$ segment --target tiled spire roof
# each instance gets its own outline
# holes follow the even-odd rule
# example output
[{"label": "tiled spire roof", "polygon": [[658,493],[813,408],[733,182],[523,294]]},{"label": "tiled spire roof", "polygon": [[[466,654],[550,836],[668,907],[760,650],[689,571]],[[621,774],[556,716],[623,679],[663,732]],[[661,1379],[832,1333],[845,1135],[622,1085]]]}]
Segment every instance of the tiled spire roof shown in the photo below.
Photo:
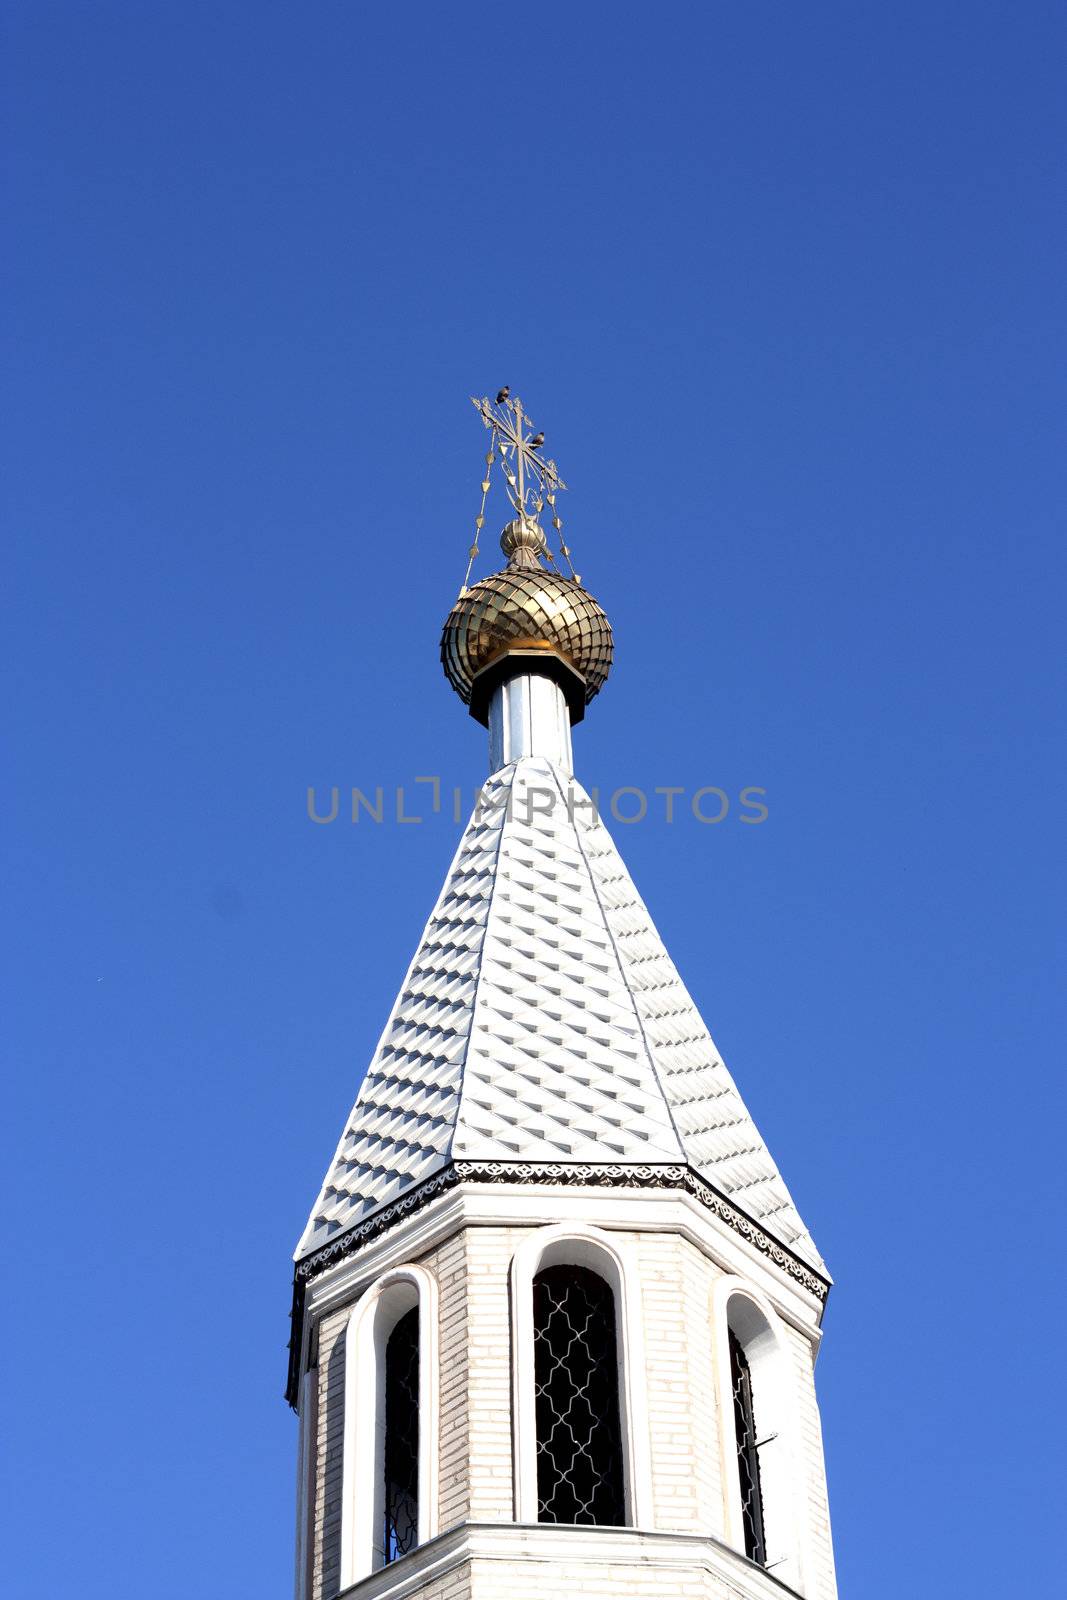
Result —
[{"label": "tiled spire roof", "polygon": [[826,1268],[612,841],[581,788],[544,759],[526,758],[494,774],[463,838],[370,1066],[296,1254],[303,1257],[455,1161],[688,1164],[765,1230],[819,1272]]}]

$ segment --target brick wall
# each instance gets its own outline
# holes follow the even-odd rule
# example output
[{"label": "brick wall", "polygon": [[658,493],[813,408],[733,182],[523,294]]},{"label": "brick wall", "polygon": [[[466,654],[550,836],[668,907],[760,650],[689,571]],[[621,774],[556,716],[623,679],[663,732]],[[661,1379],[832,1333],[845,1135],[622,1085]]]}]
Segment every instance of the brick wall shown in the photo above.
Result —
[{"label": "brick wall", "polygon": [[816,1393],[811,1349],[807,1340],[794,1330],[786,1329],[792,1352],[795,1378],[794,1392],[800,1463],[804,1478],[804,1502],[807,1530],[807,1556],[806,1587],[808,1595],[836,1597],[836,1583],[824,1462],[821,1420]]},{"label": "brick wall", "polygon": [[468,1230],[467,1248],[470,1345],[468,1389],[471,1468],[470,1516],[476,1521],[510,1521],[514,1514],[511,1420],[511,1342],[508,1276],[512,1257],[526,1230],[478,1227]]},{"label": "brick wall", "polygon": [[[470,1462],[467,1402],[469,1360],[467,1234],[461,1232],[433,1251],[414,1259],[433,1274],[439,1285],[440,1376],[439,1381],[439,1518],[442,1531],[470,1517]],[[344,1408],[345,1333],[354,1302],[328,1314],[320,1324],[318,1354],[318,1400],[312,1558],[312,1600],[332,1600],[339,1592]],[[440,1591],[441,1600],[451,1600],[451,1589]],[[439,1591],[426,1589],[426,1600]]]},{"label": "brick wall", "polygon": [[312,1570],[312,1600],[325,1600],[338,1592],[339,1576],[343,1432],[344,1358],[344,1333],[350,1310],[346,1308],[333,1313],[323,1320],[319,1330],[316,1456],[314,1483]]},{"label": "brick wall", "polygon": [[436,1275],[439,1287],[440,1345],[439,1401],[440,1405],[439,1442],[440,1457],[439,1522],[442,1532],[470,1518],[469,1421],[468,1397],[470,1340],[467,1248],[469,1235],[462,1231],[430,1255],[423,1264]]},{"label": "brick wall", "polygon": [[[732,1428],[732,1417],[718,1416],[711,1317],[713,1287],[722,1272],[697,1247],[677,1234],[650,1231],[611,1234],[639,1270],[655,1529],[664,1532],[724,1538],[723,1427]],[[442,1534],[464,1522],[509,1523],[513,1517],[509,1271],[514,1252],[531,1231],[517,1226],[470,1226],[417,1260],[438,1278],[440,1327],[439,1525]],[[548,1595],[721,1597],[735,1592],[700,1567],[671,1569],[669,1590],[664,1590],[664,1572],[626,1567],[601,1575],[587,1567],[568,1580],[536,1563],[477,1562],[419,1590],[419,1600],[544,1600]],[[326,1316],[319,1331],[312,1600],[333,1600],[338,1593],[343,1437],[344,1336],[351,1305]],[[797,1435],[803,1504],[807,1505],[806,1591],[811,1600],[833,1600],[836,1595],[818,1412],[809,1342],[800,1332],[786,1328],[795,1377]]]},{"label": "brick wall", "polygon": [[715,1398],[711,1328],[711,1284],[718,1271],[693,1245],[675,1235],[643,1234],[634,1238],[640,1266],[646,1364],[646,1385],[656,1529],[666,1531],[723,1534],[720,1457]]}]

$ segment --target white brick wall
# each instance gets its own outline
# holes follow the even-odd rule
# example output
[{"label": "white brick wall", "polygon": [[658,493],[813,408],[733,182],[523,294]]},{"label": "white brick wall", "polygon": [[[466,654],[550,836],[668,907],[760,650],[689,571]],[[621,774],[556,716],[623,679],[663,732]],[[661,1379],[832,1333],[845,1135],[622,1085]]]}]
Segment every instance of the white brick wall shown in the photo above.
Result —
[{"label": "white brick wall", "polygon": [[[728,1458],[734,1418],[717,1415],[711,1295],[722,1270],[692,1240],[672,1231],[612,1231],[612,1239],[638,1270],[643,1321],[654,1521],[656,1532],[725,1539],[723,1460]],[[414,1259],[437,1277],[440,1299],[440,1407],[439,1498],[441,1535],[466,1523],[509,1525],[513,1519],[512,1389],[509,1271],[514,1252],[532,1229],[513,1225],[472,1225]],[[474,1562],[420,1587],[417,1600],[545,1600],[549,1596],[694,1596],[702,1600],[743,1599],[764,1592],[694,1565],[658,1569],[654,1560],[602,1570],[583,1565],[569,1574],[539,1560]],[[333,1600],[338,1593],[343,1423],[344,1334],[351,1303],[326,1313],[319,1328],[312,1600]],[[803,1332],[784,1326],[794,1371],[801,1503],[806,1508],[805,1587],[808,1600],[836,1600],[819,1417],[814,1388],[811,1344]]]},{"label": "white brick wall", "polygon": [[440,1527],[443,1532],[469,1518],[470,1506],[468,1387],[469,1361],[467,1231],[461,1231],[428,1258],[426,1264],[437,1274],[439,1286],[440,1344],[440,1424],[439,1433],[440,1467],[439,1512]]},{"label": "white brick wall", "polygon": [[440,1580],[429,1580],[418,1592],[418,1600],[471,1600],[472,1592],[472,1580],[471,1563],[464,1562],[459,1569],[450,1573]]},{"label": "white brick wall", "polygon": [[325,1318],[319,1329],[316,1465],[314,1476],[312,1583],[312,1600],[326,1600],[337,1593],[339,1582],[341,1507],[341,1473],[343,1449],[344,1335],[350,1309],[346,1307]]},{"label": "white brick wall", "polygon": [[722,1536],[723,1522],[710,1319],[711,1278],[719,1272],[691,1243],[676,1236],[658,1233],[634,1236],[634,1244],[640,1264],[646,1352],[646,1381],[656,1529]]},{"label": "white brick wall", "polygon": [[795,1402],[799,1450],[805,1482],[807,1553],[806,1589],[809,1595],[835,1597],[837,1591],[829,1514],[820,1413],[816,1395],[811,1347],[807,1340],[793,1329],[786,1329],[792,1351],[795,1374]]},{"label": "white brick wall", "polygon": [[[439,1515],[441,1531],[470,1518],[470,1458],[467,1407],[469,1336],[466,1250],[468,1233],[462,1230],[438,1248],[414,1258],[437,1278],[439,1290],[440,1345]],[[318,1355],[318,1426],[313,1517],[312,1600],[333,1600],[339,1591],[344,1405],[345,1332],[354,1301],[329,1313],[320,1324]],[[438,1590],[425,1590],[426,1599]]]},{"label": "white brick wall", "polygon": [[468,1392],[470,1438],[470,1517],[478,1521],[510,1521],[513,1516],[513,1481],[511,1423],[511,1344],[508,1278],[511,1256],[524,1234],[521,1230],[476,1227],[467,1231],[469,1329],[470,1333]]}]

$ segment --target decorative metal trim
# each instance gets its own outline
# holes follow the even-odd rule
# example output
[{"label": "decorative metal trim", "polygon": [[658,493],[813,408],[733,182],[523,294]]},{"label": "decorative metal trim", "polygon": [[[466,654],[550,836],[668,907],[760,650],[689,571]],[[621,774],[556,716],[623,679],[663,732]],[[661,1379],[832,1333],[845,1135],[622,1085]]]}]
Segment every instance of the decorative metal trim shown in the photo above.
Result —
[{"label": "decorative metal trim", "polygon": [[826,1302],[830,1284],[728,1200],[694,1170],[684,1164],[641,1165],[562,1163],[486,1162],[457,1160],[303,1259],[295,1266],[286,1398],[292,1406],[296,1403],[305,1297],[310,1281],[436,1198],[461,1183],[494,1184],[534,1184],[550,1186],[674,1189],[687,1193],[757,1249],[822,1304]]},{"label": "decorative metal trim", "polygon": [[295,1275],[298,1280],[308,1281],[339,1261],[353,1254],[360,1247],[378,1237],[396,1222],[427,1204],[430,1200],[454,1187],[462,1179],[457,1164],[450,1164],[394,1201],[375,1212],[302,1260],[296,1266]]},{"label": "decorative metal trim", "polygon": [[296,1264],[294,1272],[288,1371],[285,1398],[292,1407],[296,1408],[300,1373],[304,1309],[308,1284],[313,1278],[375,1239],[405,1217],[421,1209],[433,1199],[454,1187],[460,1180],[454,1165],[450,1165],[352,1227]]},{"label": "decorative metal trim", "polygon": [[679,1164],[652,1165],[476,1162],[458,1161],[453,1164],[462,1182],[550,1184],[564,1186],[682,1189],[741,1235],[809,1292],[825,1303],[830,1283],[807,1267],[789,1248],[774,1240],[762,1227],[739,1210],[690,1167]]},{"label": "decorative metal trim", "polygon": [[687,1168],[681,1164],[566,1163],[482,1162],[460,1160],[453,1163],[462,1181],[482,1183],[549,1184],[558,1186],[676,1188],[683,1186]]},{"label": "decorative metal trim", "polygon": [[691,1169],[686,1169],[683,1186],[685,1190],[783,1270],[796,1282],[824,1304],[828,1296],[831,1282],[809,1268],[790,1250],[776,1241],[758,1224],[753,1221],[717,1191],[713,1186]]}]

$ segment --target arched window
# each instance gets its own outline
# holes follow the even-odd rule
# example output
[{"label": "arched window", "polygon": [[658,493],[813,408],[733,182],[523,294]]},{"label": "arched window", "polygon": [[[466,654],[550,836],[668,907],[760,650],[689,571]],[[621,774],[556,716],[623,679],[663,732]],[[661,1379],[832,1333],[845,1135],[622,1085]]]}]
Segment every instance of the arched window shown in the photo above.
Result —
[{"label": "arched window", "polygon": [[763,1295],[737,1278],[722,1279],[717,1289],[715,1318],[719,1334],[719,1374],[729,1543],[795,1589],[801,1590],[800,1520],[797,1514],[798,1481],[793,1420],[794,1409],[788,1347],[776,1314]]},{"label": "arched window", "polygon": [[419,1311],[415,1306],[400,1318],[389,1337],[385,1349],[383,1473],[383,1557],[386,1564],[411,1551],[418,1544],[419,1334]]},{"label": "arched window", "polygon": [[346,1333],[344,1445],[341,1544],[341,1589],[405,1555],[435,1534],[437,1517],[437,1294],[435,1279],[422,1267],[405,1266],[388,1273],[364,1293],[351,1315]]},{"label": "arched window", "polygon": [[518,1522],[648,1527],[652,1525],[643,1346],[636,1275],[626,1266],[626,1248],[598,1229],[570,1225],[543,1228],[530,1235],[515,1254],[511,1270],[515,1484],[515,1515]]},{"label": "arched window", "polygon": [[533,1280],[533,1321],[535,1377],[538,1521],[551,1523],[617,1526],[625,1524],[619,1394],[619,1380],[614,1295],[608,1282],[587,1268],[563,1264],[544,1268]]},{"label": "arched window", "polygon": [[730,1358],[733,1417],[743,1529],[746,1555],[762,1565],[766,1563],[762,1490],[759,1460],[759,1449],[753,1399],[751,1369],[745,1352],[736,1334],[730,1329],[728,1335]]}]

